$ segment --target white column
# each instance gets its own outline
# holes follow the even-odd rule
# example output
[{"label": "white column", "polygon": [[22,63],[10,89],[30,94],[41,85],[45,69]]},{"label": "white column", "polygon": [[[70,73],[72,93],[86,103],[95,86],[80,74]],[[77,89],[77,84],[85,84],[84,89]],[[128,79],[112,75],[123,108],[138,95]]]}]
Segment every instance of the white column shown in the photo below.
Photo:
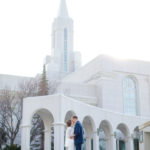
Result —
[{"label": "white column", "polygon": [[106,150],[109,150],[109,137],[107,137],[106,140]]},{"label": "white column", "polygon": [[44,149],[47,150],[51,150],[51,130],[44,130]]},{"label": "white column", "polygon": [[94,141],[93,142],[94,150],[99,150],[99,135],[98,137],[97,132],[96,130],[93,134],[93,139]]},{"label": "white column", "polygon": [[86,150],[91,150],[91,139],[92,138],[88,137],[86,139]]},{"label": "white column", "polygon": [[57,123],[54,123],[54,150],[64,150],[64,136],[65,128],[65,124],[61,122]]},{"label": "white column", "polygon": [[29,125],[22,125],[21,128],[21,150],[30,150],[30,134],[31,126]]},{"label": "white column", "polygon": [[106,150],[112,150],[112,143],[111,139],[112,141],[112,136],[108,136],[110,137],[106,138]]},{"label": "white column", "polygon": [[133,139],[132,137],[127,137],[126,146],[127,146],[126,149],[129,150],[134,150]]},{"label": "white column", "polygon": [[116,145],[117,147],[116,143],[116,139],[113,133],[111,136],[111,140],[112,150],[116,150]]}]

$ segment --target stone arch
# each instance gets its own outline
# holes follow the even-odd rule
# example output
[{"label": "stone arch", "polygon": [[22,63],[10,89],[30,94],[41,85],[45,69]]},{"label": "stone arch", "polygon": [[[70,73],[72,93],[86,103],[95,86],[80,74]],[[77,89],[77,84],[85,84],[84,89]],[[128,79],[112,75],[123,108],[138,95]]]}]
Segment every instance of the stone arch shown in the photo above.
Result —
[{"label": "stone arch", "polygon": [[[54,120],[53,114],[48,110],[44,108],[40,108],[42,109],[39,109],[35,111],[34,112],[31,116],[31,127],[32,127],[34,126],[32,124],[32,119],[33,119],[35,115],[40,121],[40,124],[44,124],[40,126],[44,126],[40,128],[41,132],[44,132],[42,133],[43,137],[44,138],[41,138],[43,142],[44,146],[44,149],[47,150],[45,149],[50,149],[52,145],[53,147],[54,145],[54,140],[53,136],[54,134],[54,130],[53,126]],[[32,132],[32,129],[34,128],[32,128],[31,128],[31,132]]]},{"label": "stone arch", "polygon": [[129,75],[131,74],[127,75],[123,78],[126,79],[124,78],[128,77],[134,80],[134,83],[135,81],[137,85],[138,83],[138,82],[137,78],[133,75]]},{"label": "stone arch", "polygon": [[66,121],[70,119],[75,115],[77,114],[73,111],[71,110],[70,110],[66,112],[64,121],[66,122]]},{"label": "stone arch", "polygon": [[32,116],[31,114],[30,122],[31,122],[34,115],[37,114],[40,116],[44,123],[45,130],[50,127],[48,126],[50,125],[54,122],[54,118],[52,113],[48,110],[44,108],[40,108],[42,109],[39,109],[33,112]]},{"label": "stone arch", "polygon": [[123,123],[120,123],[117,127],[117,129],[123,132],[123,133],[126,137],[130,136],[130,131],[127,125]]},{"label": "stone arch", "polygon": [[82,123],[84,128],[85,135],[84,150],[93,150],[95,145],[96,139],[95,138],[95,134],[96,128],[95,123],[91,116],[85,116]]},{"label": "stone arch", "polygon": [[111,150],[113,146],[113,139],[112,135],[113,131],[112,126],[110,122],[106,120],[104,120],[100,123],[99,130],[99,140],[100,144],[99,142],[101,148],[99,149]]},{"label": "stone arch", "polygon": [[106,136],[107,136],[111,135],[113,131],[111,123],[107,120],[103,120],[102,122],[101,120],[100,127],[101,128],[103,128],[106,134]]},{"label": "stone arch", "polygon": [[40,109],[39,109],[33,112],[31,116],[31,120],[30,120],[31,122],[33,117],[36,113],[37,114],[40,116],[44,123],[45,130],[48,130],[50,125],[53,125],[54,121],[54,115],[52,114],[53,113],[48,110],[49,109],[42,108]]},{"label": "stone arch", "polygon": [[121,123],[117,126],[115,134],[116,138],[116,145],[119,150],[129,150],[130,148],[130,131],[127,125],[123,123]]}]

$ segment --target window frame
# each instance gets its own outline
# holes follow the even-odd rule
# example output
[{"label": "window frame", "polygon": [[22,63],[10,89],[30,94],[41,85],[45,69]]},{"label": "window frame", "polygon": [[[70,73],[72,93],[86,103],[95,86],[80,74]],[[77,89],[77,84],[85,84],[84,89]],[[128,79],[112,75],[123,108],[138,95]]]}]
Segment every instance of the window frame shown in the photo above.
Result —
[{"label": "window frame", "polygon": [[[128,76],[125,76],[122,82],[122,87],[123,91],[122,89],[123,95],[123,113],[127,115],[139,116],[140,115],[139,100],[139,87],[138,89],[139,85],[138,87],[138,82],[136,78],[137,77],[135,77],[131,75],[126,75]],[[126,79],[130,79],[134,82],[135,90],[135,97],[136,95],[135,100],[135,114],[132,114],[125,111],[125,94],[124,83]]]}]

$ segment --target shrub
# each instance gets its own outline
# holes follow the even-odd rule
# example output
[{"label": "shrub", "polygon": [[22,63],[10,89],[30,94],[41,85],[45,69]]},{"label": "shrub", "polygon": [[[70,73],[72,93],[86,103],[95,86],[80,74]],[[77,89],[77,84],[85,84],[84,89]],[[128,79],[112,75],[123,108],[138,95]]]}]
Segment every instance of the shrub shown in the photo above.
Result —
[{"label": "shrub", "polygon": [[17,145],[8,146],[8,145],[2,150],[21,150],[21,147]]}]

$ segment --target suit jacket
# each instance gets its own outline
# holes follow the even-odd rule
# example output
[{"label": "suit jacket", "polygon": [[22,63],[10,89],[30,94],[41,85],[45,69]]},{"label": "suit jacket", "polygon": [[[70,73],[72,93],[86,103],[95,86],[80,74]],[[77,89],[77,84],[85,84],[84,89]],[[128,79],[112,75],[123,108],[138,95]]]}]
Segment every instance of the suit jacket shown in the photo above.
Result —
[{"label": "suit jacket", "polygon": [[84,140],[84,131],[82,126],[80,122],[78,121],[77,121],[74,128],[74,139],[75,145],[82,144],[83,144]]}]

